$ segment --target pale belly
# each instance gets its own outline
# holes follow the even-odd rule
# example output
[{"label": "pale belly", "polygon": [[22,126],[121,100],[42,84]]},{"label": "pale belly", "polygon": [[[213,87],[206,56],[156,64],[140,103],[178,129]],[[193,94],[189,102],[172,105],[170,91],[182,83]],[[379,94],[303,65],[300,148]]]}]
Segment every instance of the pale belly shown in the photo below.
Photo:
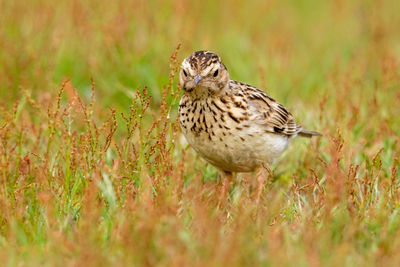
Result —
[{"label": "pale belly", "polygon": [[[188,143],[195,149],[197,153],[210,163],[220,169],[225,171],[240,172],[249,172],[253,171],[264,163],[268,166],[274,162],[285,149],[289,142],[289,138],[285,136],[271,133],[267,133],[259,129],[253,127],[244,129],[240,131],[227,132],[226,130],[216,130],[215,135],[211,136],[206,132],[196,133],[189,130],[182,129]],[[222,132],[226,133],[223,136]]]}]

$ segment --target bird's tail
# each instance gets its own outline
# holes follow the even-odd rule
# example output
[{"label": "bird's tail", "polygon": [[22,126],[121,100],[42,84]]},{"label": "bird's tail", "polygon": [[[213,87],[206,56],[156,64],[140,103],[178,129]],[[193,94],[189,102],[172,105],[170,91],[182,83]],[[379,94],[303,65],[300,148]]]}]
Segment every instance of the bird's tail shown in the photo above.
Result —
[{"label": "bird's tail", "polygon": [[322,134],[318,132],[304,129],[301,129],[298,133],[299,136],[310,138],[313,136],[322,136]]}]

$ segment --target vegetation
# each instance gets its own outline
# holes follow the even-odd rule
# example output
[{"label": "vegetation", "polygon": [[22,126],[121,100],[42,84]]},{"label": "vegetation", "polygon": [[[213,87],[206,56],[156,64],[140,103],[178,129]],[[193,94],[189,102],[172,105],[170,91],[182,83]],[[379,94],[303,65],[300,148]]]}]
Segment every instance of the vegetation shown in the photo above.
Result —
[{"label": "vegetation", "polygon": [[[122,0],[103,2],[97,1],[1,0],[0,8],[0,263],[10,266],[121,266],[125,265],[190,266],[335,266],[340,264],[347,266],[400,265],[400,232],[399,144],[400,122],[400,6],[397,0],[267,1],[158,1]],[[185,142],[177,122],[177,106],[181,93],[177,83],[177,73],[181,60],[193,51],[202,49],[214,51],[222,57],[233,78],[261,87],[295,114],[297,120],[308,128],[321,131],[325,137],[309,140],[295,139],[287,151],[273,167],[258,206],[252,197],[255,183],[253,174],[240,174],[231,189],[226,205],[218,208],[219,180],[217,170],[200,159]]]}]

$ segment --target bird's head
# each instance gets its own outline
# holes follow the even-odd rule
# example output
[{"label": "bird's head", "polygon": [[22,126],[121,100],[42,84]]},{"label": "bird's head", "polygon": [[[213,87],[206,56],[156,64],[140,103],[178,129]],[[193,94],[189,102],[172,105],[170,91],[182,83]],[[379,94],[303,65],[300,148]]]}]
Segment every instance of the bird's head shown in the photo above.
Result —
[{"label": "bird's head", "polygon": [[227,85],[229,81],[229,74],[225,66],[218,55],[208,51],[196,51],[183,60],[180,73],[179,74],[180,84],[184,91],[189,93],[196,91],[201,94],[208,93],[215,94],[221,92]]}]

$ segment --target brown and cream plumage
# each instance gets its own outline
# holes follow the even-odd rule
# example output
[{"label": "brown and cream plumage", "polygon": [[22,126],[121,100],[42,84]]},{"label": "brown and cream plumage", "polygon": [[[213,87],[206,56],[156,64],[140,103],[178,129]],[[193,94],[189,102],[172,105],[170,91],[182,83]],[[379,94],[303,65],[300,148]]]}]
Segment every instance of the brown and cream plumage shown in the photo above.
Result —
[{"label": "brown and cream plumage", "polygon": [[320,134],[313,131],[306,130],[296,123],[292,115],[285,107],[278,103],[261,90],[249,85],[230,79],[227,69],[218,56],[210,51],[199,51],[192,54],[182,62],[180,74],[180,84],[184,91],[179,106],[179,117],[182,130],[189,144],[207,161],[222,171],[224,184],[221,196],[225,195],[229,185],[229,180],[233,172],[246,172],[257,171],[257,178],[259,185],[257,192],[257,200],[259,200],[263,183],[266,175],[263,166],[272,164],[286,148],[292,138],[298,136],[309,137]]}]

